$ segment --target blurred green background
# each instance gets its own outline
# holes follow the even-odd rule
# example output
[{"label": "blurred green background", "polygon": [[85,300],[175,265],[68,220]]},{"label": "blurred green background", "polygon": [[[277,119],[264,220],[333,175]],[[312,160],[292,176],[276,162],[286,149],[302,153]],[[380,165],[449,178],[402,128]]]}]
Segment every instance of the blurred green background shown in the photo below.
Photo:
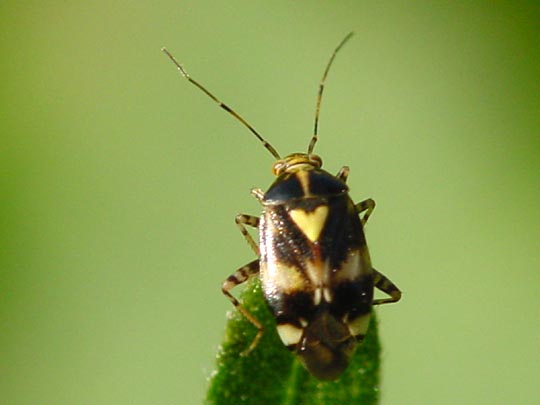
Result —
[{"label": "blurred green background", "polygon": [[167,1],[21,2],[4,0],[0,5],[1,32],[0,153],[0,401],[4,404],[199,404],[202,400],[230,305],[219,291],[221,280],[254,257],[232,222],[238,212],[256,214],[261,209],[248,192],[252,186],[266,187],[271,181],[272,158],[248,132],[181,77],[159,49],[166,45],[185,65],[189,72],[246,117],[283,154],[305,150],[311,134],[317,84],[333,47],[352,29],[357,33],[339,55],[330,76],[322,108],[318,151],[330,173],[347,164],[352,168],[349,180],[354,200],[373,197],[378,204],[367,229],[373,263],[404,290],[403,302],[378,309],[384,351],[382,404],[537,404],[540,373],[540,10],[538,2],[318,1]]}]

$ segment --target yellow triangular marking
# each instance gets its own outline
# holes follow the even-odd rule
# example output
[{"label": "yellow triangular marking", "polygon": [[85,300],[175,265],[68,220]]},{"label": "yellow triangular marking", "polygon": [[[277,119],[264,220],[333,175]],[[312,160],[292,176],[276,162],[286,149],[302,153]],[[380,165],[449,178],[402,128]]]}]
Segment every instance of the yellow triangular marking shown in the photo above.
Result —
[{"label": "yellow triangular marking", "polygon": [[307,212],[302,209],[296,209],[289,211],[290,217],[311,242],[315,242],[319,237],[324,226],[328,213],[328,207],[325,205],[321,205],[311,212]]}]

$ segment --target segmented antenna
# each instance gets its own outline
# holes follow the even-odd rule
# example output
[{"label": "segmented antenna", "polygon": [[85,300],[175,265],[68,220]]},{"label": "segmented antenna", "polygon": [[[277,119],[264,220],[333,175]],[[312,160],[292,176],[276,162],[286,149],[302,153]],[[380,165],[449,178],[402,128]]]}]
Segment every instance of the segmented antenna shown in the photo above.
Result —
[{"label": "segmented antenna", "polygon": [[246,120],[227,105],[221,101],[213,94],[202,85],[194,79],[190,77],[186,70],[182,66],[175,58],[166,48],[162,48],[162,50],[170,59],[175,65],[183,77],[187,79],[191,83],[200,89],[223,109],[233,116],[252,132],[260,141],[267,150],[278,160],[280,159],[280,155],[278,153],[271,144],[266,141]]},{"label": "segmented antenna", "polygon": [[337,53],[349,39],[353,36],[354,32],[349,32],[341,42],[334,50],[326,67],[322,78],[320,82],[316,105],[314,125],[314,132],[309,145],[307,154],[311,154],[314,148],[318,138],[318,124],[321,102],[326,79],[331,66],[334,60]]}]

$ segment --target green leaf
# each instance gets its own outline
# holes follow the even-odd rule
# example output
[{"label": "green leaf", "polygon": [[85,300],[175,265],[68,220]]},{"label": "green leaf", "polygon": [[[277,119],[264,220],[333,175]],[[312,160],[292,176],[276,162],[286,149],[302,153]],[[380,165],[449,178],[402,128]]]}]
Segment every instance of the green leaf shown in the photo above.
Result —
[{"label": "green leaf", "polygon": [[206,403],[216,405],[237,404],[282,404],[286,405],[307,404],[311,405],[324,404],[358,404],[367,405],[376,404],[379,396],[378,377],[380,348],[377,333],[376,322],[373,315],[368,333],[363,343],[358,346],[347,371],[336,381],[323,382],[316,379],[308,373],[294,355],[287,350],[280,340],[275,327],[275,322],[264,300],[258,278],[249,282],[241,298],[243,305],[265,326],[265,332],[257,347],[247,357],[239,354],[250,345],[257,331],[236,309],[232,311],[227,326],[225,339],[217,353],[217,370],[213,373],[207,394]]}]

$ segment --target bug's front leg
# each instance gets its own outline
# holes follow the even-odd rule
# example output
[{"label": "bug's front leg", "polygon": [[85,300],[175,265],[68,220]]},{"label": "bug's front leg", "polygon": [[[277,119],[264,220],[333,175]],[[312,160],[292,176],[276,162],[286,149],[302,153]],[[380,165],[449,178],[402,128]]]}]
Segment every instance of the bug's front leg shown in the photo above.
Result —
[{"label": "bug's front leg", "polygon": [[222,292],[232,303],[239,312],[253,325],[257,328],[258,332],[250,345],[247,349],[240,353],[243,356],[247,355],[256,347],[264,332],[264,327],[249,311],[245,309],[239,301],[231,294],[230,290],[235,287],[247,281],[250,277],[259,274],[259,260],[257,259],[240,268],[223,282],[222,287]]},{"label": "bug's front leg", "polygon": [[[239,269],[225,280],[222,285],[222,292],[232,303],[239,312],[252,324],[256,327],[258,331],[253,341],[247,349],[240,354],[247,355],[256,347],[264,331],[262,324],[247,310],[242,305],[231,293],[232,288],[245,282],[251,277],[259,273],[259,260],[257,259]],[[259,217],[245,214],[239,214],[235,217],[235,221],[240,231],[258,258],[260,255],[259,249],[253,238],[249,233],[246,227],[247,225],[258,228],[259,224]]]},{"label": "bug's front leg", "polygon": [[348,166],[343,166],[340,170],[336,176],[338,179],[344,182],[346,182],[350,170]]},{"label": "bug's front leg", "polygon": [[381,273],[374,269],[373,269],[373,278],[374,286],[390,296],[390,298],[377,299],[373,300],[372,305],[377,305],[396,302],[400,300],[402,294],[398,287],[394,283]]},{"label": "bug's front leg", "polygon": [[253,227],[258,228],[259,224],[259,217],[243,214],[239,214],[235,217],[235,221],[240,231],[252,249],[258,257],[260,256],[259,249],[253,238],[247,230],[245,224]]}]

